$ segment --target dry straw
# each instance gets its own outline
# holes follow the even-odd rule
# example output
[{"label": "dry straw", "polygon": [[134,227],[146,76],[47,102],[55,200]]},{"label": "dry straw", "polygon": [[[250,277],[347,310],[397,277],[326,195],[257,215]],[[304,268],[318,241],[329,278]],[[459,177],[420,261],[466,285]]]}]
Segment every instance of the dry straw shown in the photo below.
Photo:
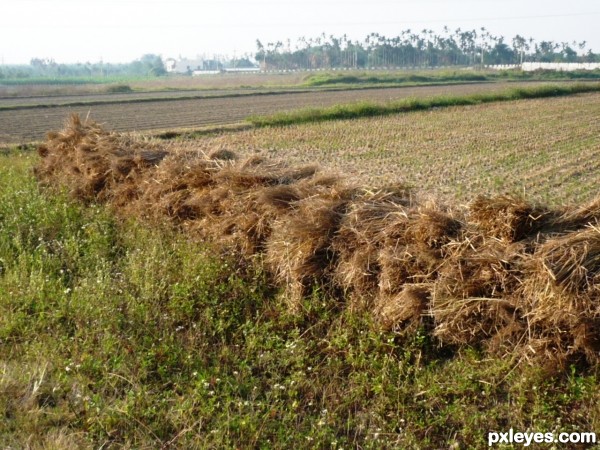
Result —
[{"label": "dry straw", "polygon": [[89,202],[105,202],[121,214],[151,220],[165,220],[237,252],[244,260],[260,254],[274,281],[281,287],[291,310],[301,312],[304,302],[315,287],[346,301],[349,308],[368,310],[384,329],[402,333],[428,332],[443,345],[473,345],[559,371],[574,362],[598,363],[600,352],[600,197],[586,205],[555,209],[533,205],[519,197],[477,197],[468,207],[456,208],[417,201],[412,191],[403,185],[374,190],[353,186],[340,177],[322,174],[316,166],[294,167],[256,157],[241,161],[230,149],[218,149],[207,156],[185,146],[167,148],[164,144],[107,132],[93,122],[84,122],[72,115],[62,131],[49,133],[46,142],[38,148],[41,160],[35,172],[41,184],[67,190],[76,198]]}]

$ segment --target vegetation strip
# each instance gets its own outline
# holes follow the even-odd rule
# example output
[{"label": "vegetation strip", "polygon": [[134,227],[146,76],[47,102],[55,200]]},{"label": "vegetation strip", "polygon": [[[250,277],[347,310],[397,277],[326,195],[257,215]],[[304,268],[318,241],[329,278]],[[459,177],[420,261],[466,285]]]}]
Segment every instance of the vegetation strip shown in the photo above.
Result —
[{"label": "vegetation strip", "polygon": [[382,84],[426,83],[433,82],[456,82],[533,81],[549,81],[572,80],[588,81],[600,79],[600,70],[564,72],[560,71],[547,71],[525,72],[518,70],[505,70],[507,71],[476,72],[442,71],[432,73],[422,72],[413,73],[409,72],[393,73],[377,73],[371,74],[366,72],[350,74],[334,74],[330,73],[309,75],[304,84],[310,86],[338,85]]},{"label": "vegetation strip", "polygon": [[554,85],[529,88],[513,88],[502,92],[474,94],[466,96],[439,96],[421,99],[417,98],[406,99],[386,104],[380,104],[365,102],[322,108],[310,108],[294,111],[279,113],[267,116],[251,116],[247,120],[255,126],[276,126],[332,120],[349,119],[363,117],[378,116],[437,108],[473,105],[486,103],[561,96],[592,92],[600,92],[600,84],[596,83],[588,84],[578,84],[570,86]]}]

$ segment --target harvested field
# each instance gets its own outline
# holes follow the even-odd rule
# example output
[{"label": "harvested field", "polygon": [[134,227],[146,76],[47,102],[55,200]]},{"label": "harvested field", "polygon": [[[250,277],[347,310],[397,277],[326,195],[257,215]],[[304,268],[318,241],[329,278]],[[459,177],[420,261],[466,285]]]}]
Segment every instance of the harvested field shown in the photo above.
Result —
[{"label": "harvested field", "polygon": [[78,94],[64,95],[30,96],[21,97],[7,98],[0,99],[0,109],[5,109],[25,107],[34,107],[39,106],[54,107],[68,105],[72,103],[121,103],[141,101],[145,101],[155,99],[159,100],[166,99],[177,100],[183,98],[196,97],[200,98],[207,97],[217,97],[243,95],[245,94],[250,95],[258,93],[273,92],[278,92],[273,89],[234,89],[226,90],[209,89],[205,90],[189,90],[167,91],[141,92],[119,93]]},{"label": "harvested field", "polygon": [[[241,122],[250,115],[262,115],[308,107],[321,107],[364,100],[386,102],[404,98],[450,94],[456,95],[500,91],[510,87],[549,84],[541,82],[531,83],[494,83],[374,89],[365,89],[309,92],[224,98],[177,99],[182,93],[154,93],[150,98],[143,94],[121,94],[94,96],[76,96],[76,102],[100,101],[109,103],[83,106],[62,106],[0,111],[0,144],[29,142],[42,140],[47,129],[57,129],[68,114],[77,113],[85,117],[89,113],[94,120],[106,124],[116,131],[143,131],[182,128],[192,128]],[[74,102],[72,97],[49,97],[44,100],[48,105]],[[6,100],[6,105],[17,105],[22,100]],[[166,96],[155,102],[146,100]],[[208,95],[217,95],[217,91],[211,91]],[[137,104],[135,99],[145,101]],[[164,100],[172,97],[172,101]]]},{"label": "harvested field", "polygon": [[600,95],[594,93],[568,97],[528,100],[452,108],[379,117],[249,130],[200,139],[193,144],[202,149],[224,148],[235,149],[243,154],[280,158],[294,164],[316,162],[344,173],[361,183],[375,185],[406,183],[449,200],[469,200],[476,193],[493,194],[514,193],[551,204],[587,201],[598,194],[597,187],[600,181]]},{"label": "harvested field", "polygon": [[154,221],[167,220],[194,236],[220,243],[227,252],[236,254],[245,262],[261,255],[274,283],[280,285],[289,308],[301,315],[314,288],[322,289],[351,309],[370,311],[383,328],[410,334],[420,327],[443,346],[474,345],[494,354],[545,366],[547,370],[561,372],[576,363],[598,364],[600,347],[600,199],[582,205],[550,208],[514,196],[476,197],[466,206],[442,204],[423,200],[404,184],[369,190],[345,179],[322,175],[316,166],[297,167],[255,156],[243,160],[223,149],[209,153],[110,133],[93,123],[83,123],[75,115],[62,131],[49,133],[47,141],[37,149],[42,159],[35,173],[44,186],[64,189],[81,201],[109,203],[118,214]]},{"label": "harvested field", "polygon": [[62,84],[26,84],[8,85],[0,83],[0,98],[10,98],[28,96],[52,96],[69,95],[74,93],[84,95],[102,93],[112,84],[126,84],[137,90],[202,90],[213,89],[217,90],[242,88],[246,86],[261,87],[273,87],[297,85],[311,72],[298,72],[296,73],[283,73],[263,74],[245,73],[233,74],[229,73],[199,77],[181,76],[156,77],[141,79],[132,78],[130,79],[116,80],[111,83]]}]

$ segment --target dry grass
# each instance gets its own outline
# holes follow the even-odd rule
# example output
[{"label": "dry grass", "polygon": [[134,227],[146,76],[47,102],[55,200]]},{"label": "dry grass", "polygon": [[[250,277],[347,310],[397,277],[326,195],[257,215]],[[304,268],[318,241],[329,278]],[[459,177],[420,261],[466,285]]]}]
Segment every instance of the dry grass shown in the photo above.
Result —
[{"label": "dry grass", "polygon": [[596,365],[600,348],[600,236],[598,199],[582,206],[558,208],[535,206],[517,196],[479,197],[466,206],[448,206],[422,199],[403,184],[375,190],[359,187],[340,178],[322,175],[316,166],[297,167],[259,157],[238,158],[231,152],[203,153],[186,147],[166,149],[154,142],[140,141],[104,131],[94,123],[84,124],[74,115],[62,131],[48,134],[47,142],[38,149],[42,160],[35,173],[45,185],[67,188],[72,195],[86,201],[108,202],[119,214],[154,220],[168,220],[205,239],[222,243],[226,251],[237,250],[244,262],[258,255],[265,261],[274,282],[283,288],[290,309],[300,313],[310,292],[317,287],[346,302],[348,308],[371,311],[384,328],[411,332],[423,327],[443,345],[476,345],[497,353],[547,365],[550,370],[563,370],[568,363],[585,361]]}]

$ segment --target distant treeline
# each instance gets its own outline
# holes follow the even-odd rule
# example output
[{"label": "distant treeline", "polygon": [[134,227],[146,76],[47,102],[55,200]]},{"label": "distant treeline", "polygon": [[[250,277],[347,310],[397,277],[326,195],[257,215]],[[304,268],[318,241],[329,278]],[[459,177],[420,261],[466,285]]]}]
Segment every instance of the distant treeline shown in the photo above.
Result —
[{"label": "distant treeline", "polygon": [[519,64],[523,62],[600,62],[600,54],[596,54],[586,47],[586,42],[570,42],[538,41],[518,35],[507,41],[503,36],[495,36],[483,28],[476,30],[462,30],[458,28],[454,32],[445,27],[443,33],[438,34],[426,29],[416,33],[409,29],[402,31],[398,36],[389,37],[376,33],[371,33],[362,41],[348,39],[346,35],[338,36],[323,34],[315,38],[300,37],[295,43],[290,40],[265,43],[257,40],[256,60],[266,69],[362,68],[371,67],[422,67],[491,65],[502,64]]},{"label": "distant treeline", "polygon": [[31,60],[29,65],[8,65],[0,66],[0,82],[11,80],[66,78],[93,79],[125,77],[148,77],[165,75],[166,71],[162,58],[153,54],[145,54],[140,59],[127,63],[115,64],[102,62],[65,64],[57,63],[51,59],[43,59],[35,58]]}]

